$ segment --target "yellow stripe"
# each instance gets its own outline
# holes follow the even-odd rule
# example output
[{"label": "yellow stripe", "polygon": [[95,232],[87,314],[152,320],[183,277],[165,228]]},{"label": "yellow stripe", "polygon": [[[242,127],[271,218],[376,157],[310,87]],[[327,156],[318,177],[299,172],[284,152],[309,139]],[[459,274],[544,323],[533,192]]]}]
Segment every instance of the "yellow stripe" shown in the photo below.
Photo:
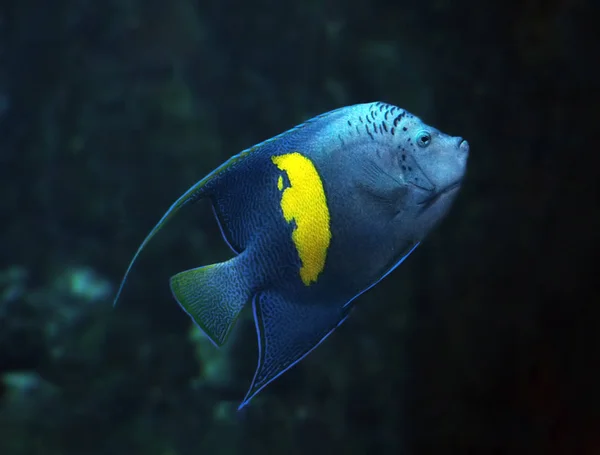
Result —
[{"label": "yellow stripe", "polygon": [[[281,170],[286,172],[290,183],[289,187],[283,190],[281,201],[281,206],[285,220],[289,223],[295,221],[296,226],[292,234],[292,239],[297,250],[302,264],[299,271],[301,279],[306,286],[316,281],[325,266],[327,251],[331,240],[330,217],[326,198],[321,178],[312,162],[298,152],[272,157],[273,163]],[[283,181],[280,175],[277,184],[280,191],[283,186]]]}]

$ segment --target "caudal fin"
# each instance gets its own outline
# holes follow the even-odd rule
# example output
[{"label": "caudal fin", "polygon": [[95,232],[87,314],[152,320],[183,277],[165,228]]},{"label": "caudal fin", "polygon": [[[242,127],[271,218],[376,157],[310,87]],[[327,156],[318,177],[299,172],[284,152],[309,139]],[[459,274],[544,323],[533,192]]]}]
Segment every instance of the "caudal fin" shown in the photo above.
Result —
[{"label": "caudal fin", "polygon": [[179,273],[171,278],[170,285],[174,297],[195,322],[218,347],[222,346],[226,341],[244,305],[252,299],[252,291],[239,269],[239,256],[228,261],[193,269]]}]

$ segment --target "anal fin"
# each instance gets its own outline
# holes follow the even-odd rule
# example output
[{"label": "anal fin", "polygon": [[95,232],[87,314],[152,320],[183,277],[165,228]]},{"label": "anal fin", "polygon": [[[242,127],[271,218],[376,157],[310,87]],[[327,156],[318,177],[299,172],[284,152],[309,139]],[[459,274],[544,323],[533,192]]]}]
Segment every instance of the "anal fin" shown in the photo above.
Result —
[{"label": "anal fin", "polygon": [[310,302],[304,303],[294,301],[273,290],[268,290],[261,293],[254,298],[253,305],[258,338],[258,365],[251,386],[239,408],[245,407],[254,396],[275,379],[295,365],[310,353],[346,319],[348,311],[343,309],[341,305],[336,306],[331,304],[325,305]]}]

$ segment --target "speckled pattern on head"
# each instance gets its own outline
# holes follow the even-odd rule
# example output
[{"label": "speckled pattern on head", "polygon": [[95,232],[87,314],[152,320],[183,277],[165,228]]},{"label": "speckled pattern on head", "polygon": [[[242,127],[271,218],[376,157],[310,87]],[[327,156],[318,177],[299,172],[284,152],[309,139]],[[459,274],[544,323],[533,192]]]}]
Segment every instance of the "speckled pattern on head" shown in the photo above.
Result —
[{"label": "speckled pattern on head", "polygon": [[405,116],[408,119],[413,118],[412,114],[396,106],[380,102],[375,103],[361,104],[349,107],[350,111],[346,113],[347,117],[346,125],[336,125],[333,131],[327,131],[331,134],[335,134],[343,145],[345,138],[351,138],[355,136],[366,135],[372,140],[376,140],[378,136],[395,135],[398,129],[403,127],[400,123]]},{"label": "speckled pattern on head", "polygon": [[419,118],[396,106],[377,102],[344,107],[321,115],[235,155],[193,186],[175,202],[139,247],[126,272],[119,294],[135,259],[151,238],[181,207],[202,197],[209,198],[224,238],[235,256],[228,261],[182,272],[171,278],[172,294],[193,320],[217,346],[225,343],[242,309],[252,303],[259,348],[257,369],[249,390],[240,407],[246,405],[259,391],[310,353],[346,319],[357,297],[376,284],[406,259],[449,209],[465,174],[469,145],[463,138],[449,136],[422,122]]}]

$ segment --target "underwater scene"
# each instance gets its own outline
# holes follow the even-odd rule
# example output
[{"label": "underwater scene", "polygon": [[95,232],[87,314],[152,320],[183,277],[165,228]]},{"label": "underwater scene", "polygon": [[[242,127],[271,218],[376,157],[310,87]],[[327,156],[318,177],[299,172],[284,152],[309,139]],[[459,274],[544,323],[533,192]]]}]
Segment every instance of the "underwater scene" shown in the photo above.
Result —
[{"label": "underwater scene", "polygon": [[295,455],[455,454],[600,455],[600,301],[597,296],[600,229],[596,108],[599,100],[597,6],[592,0],[400,0],[302,1],[248,0],[3,0],[0,9],[0,455]]}]

